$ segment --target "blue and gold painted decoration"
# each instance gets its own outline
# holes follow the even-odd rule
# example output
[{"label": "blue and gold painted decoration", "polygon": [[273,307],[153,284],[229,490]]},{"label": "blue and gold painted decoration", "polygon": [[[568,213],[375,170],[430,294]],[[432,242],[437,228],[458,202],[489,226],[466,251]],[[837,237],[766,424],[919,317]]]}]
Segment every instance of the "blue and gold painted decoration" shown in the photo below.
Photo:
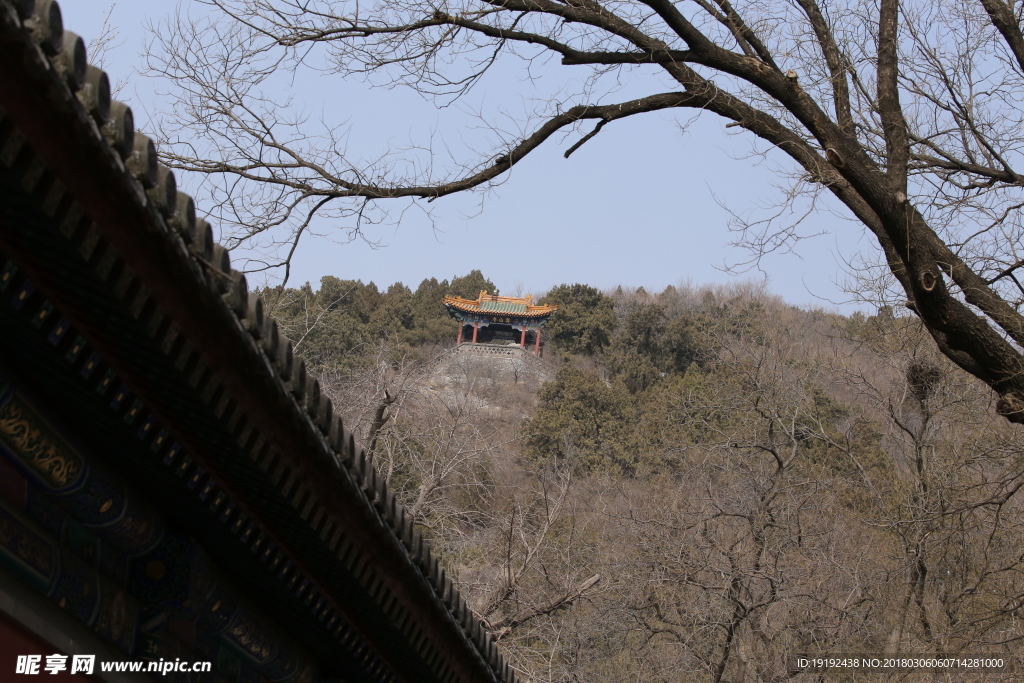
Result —
[{"label": "blue and gold painted decoration", "polygon": [[96,467],[91,467],[88,477],[81,487],[60,497],[70,511],[81,523],[120,548],[130,556],[140,555],[157,546],[164,534],[164,526],[160,516],[129,494],[125,485],[120,481],[101,471]]},{"label": "blue and gold painted decoration", "polygon": [[[217,571],[207,554],[192,539],[168,535],[159,547],[145,555],[134,559],[131,581],[131,592],[154,607],[163,608],[171,626],[184,621],[196,628],[194,637],[197,647],[208,640],[231,652],[230,656],[241,662],[241,669],[250,669],[269,681],[292,683],[303,683],[314,680],[315,669],[311,660],[253,610],[241,604],[235,592]],[[189,635],[182,632],[179,637]]]},{"label": "blue and gold painted decoration", "polygon": [[140,659],[147,661],[154,661],[161,658],[167,658],[169,651],[164,641],[168,639],[168,624],[169,618],[166,612],[160,606],[144,603],[141,614],[139,629],[139,639],[137,655]]},{"label": "blue and gold painted decoration", "polygon": [[232,590],[226,589],[222,581],[217,578],[214,568],[208,557],[197,546],[193,545],[189,586],[189,593],[192,607],[195,612],[197,622],[204,631],[215,636],[222,636],[226,633],[240,608]]},{"label": "blue and gold painted decoration", "polygon": [[[137,658],[146,661],[200,660],[209,658],[202,657],[199,652],[187,646],[176,637],[170,627],[171,622],[166,613],[157,606],[149,605],[144,608],[139,630],[140,636]],[[189,683],[223,682],[223,678],[218,678],[216,672],[195,674],[183,674],[171,672],[166,677],[168,683],[172,683],[176,680]]]},{"label": "blue and gold painted decoration", "polygon": [[126,585],[128,560],[124,553],[99,538],[90,530],[81,524],[35,487],[28,484],[23,509],[27,516],[58,538],[62,544],[91,565],[116,584],[122,587]]},{"label": "blue and gold painted decoration", "polygon": [[139,603],[118,586],[101,576],[95,568],[46,531],[0,501],[0,565],[27,584],[29,588],[48,598],[111,644],[118,648],[127,655],[132,655],[138,635]]},{"label": "blue and gold painted decoration", "polygon": [[124,488],[120,483],[102,476],[89,476],[74,490],[55,498],[84,525],[94,529],[107,526],[122,515],[127,504]]},{"label": "blue and gold painted decoration", "polygon": [[11,298],[11,305],[14,310],[20,311],[35,291],[34,286],[30,280],[26,279],[22,284],[20,288],[17,289]]},{"label": "blue and gold painted decoration", "polygon": [[183,537],[168,535],[160,545],[149,553],[134,560],[131,578],[130,591],[146,603],[157,604],[177,611],[186,609],[185,603],[188,599],[188,589],[190,569],[189,542]]},{"label": "blue and gold painted decoration", "polygon": [[140,639],[137,657],[145,661],[172,660],[176,658],[209,661],[213,662],[213,676],[200,675],[198,679],[190,679],[188,683],[201,683],[206,680],[222,683],[265,683],[265,678],[253,669],[243,664],[242,660],[218,639],[209,637],[196,637],[201,635],[194,621],[173,618],[159,605],[148,605],[143,608],[143,615],[139,629]]},{"label": "blue and gold painted decoration", "polygon": [[10,453],[14,454],[34,477],[46,488],[52,491],[66,491],[81,485],[86,472],[84,459],[63,443],[57,435],[27,404],[20,396],[9,392],[6,400],[0,407],[0,440]]},{"label": "blue and gold painted decoration", "polygon": [[[235,652],[242,662],[260,673],[266,680],[284,683],[307,683],[314,680],[316,671],[313,661],[304,655],[287,640],[275,632],[251,612],[240,607],[235,607],[225,630],[220,633],[219,639]],[[216,601],[211,608],[217,606]]]},{"label": "blue and gold painted decoration", "polygon": [[60,567],[60,560],[57,545],[36,530],[25,524],[6,507],[0,506],[0,563],[35,590],[43,594],[48,594],[58,578]]},{"label": "blue and gold painted decoration", "polygon": [[94,566],[98,565],[98,561],[101,554],[99,539],[74,519],[66,516],[61,531],[61,542],[79,557]]},{"label": "blue and gold painted decoration", "polygon": [[157,546],[164,534],[162,518],[129,492],[123,482],[94,463],[90,463],[82,454],[67,443],[39,414],[25,398],[16,392],[9,390],[0,395],[0,455],[16,467],[30,483],[36,485],[79,522],[129,556],[140,555]]},{"label": "blue and gold painted decoration", "polygon": [[98,573],[85,562],[65,548],[60,548],[60,571],[56,581],[50,589],[48,596],[62,608],[90,627],[96,624],[99,614],[100,601],[99,578]]},{"label": "blue and gold painted decoration", "polygon": [[71,550],[76,555],[98,570],[117,585],[124,587],[127,579],[127,558],[122,552],[103,541],[73,518],[15,469],[4,458],[0,458],[0,499],[10,509],[25,516]]},{"label": "blue and gold painted decoration", "polygon": [[[231,619],[227,627],[220,635],[221,640],[233,648],[243,660],[266,675],[268,668],[278,668],[280,664],[280,649],[278,639],[268,632],[264,625],[243,610],[236,608],[231,615]],[[279,678],[268,676],[273,681]]]},{"label": "blue and gold painted decoration", "polygon": [[17,268],[13,262],[7,261],[2,271],[0,271],[0,291],[5,291],[14,278],[14,276],[17,272]]},{"label": "blue and gold painted decoration", "polygon": [[88,529],[69,516],[66,516],[61,532],[61,542],[70,548],[81,557],[95,566],[100,572],[115,584],[123,588],[127,586],[129,559],[121,550],[102,540]]},{"label": "blue and gold painted decoration", "polygon": [[84,453],[0,374],[0,564],[126,654],[149,659],[195,658],[197,650],[224,664],[218,671],[231,673],[230,680],[239,682],[312,683],[317,676],[315,662],[253,610],[242,606],[203,550],[191,539],[166,534],[162,517],[133,495],[119,478],[105,471],[102,464]]},{"label": "blue and gold painted decoration", "polygon": [[122,589],[106,582],[101,582],[101,602],[98,621],[94,629],[102,638],[130,654],[135,655],[139,637],[139,624],[141,617],[140,604]]}]

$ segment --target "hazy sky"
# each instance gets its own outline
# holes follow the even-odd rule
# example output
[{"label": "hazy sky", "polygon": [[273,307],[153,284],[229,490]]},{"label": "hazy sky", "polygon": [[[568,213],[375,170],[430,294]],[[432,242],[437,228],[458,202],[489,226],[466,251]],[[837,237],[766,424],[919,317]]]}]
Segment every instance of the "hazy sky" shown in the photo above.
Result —
[{"label": "hazy sky", "polygon": [[[761,268],[739,276],[719,271],[724,264],[745,261],[749,253],[727,245],[733,237],[728,231],[729,213],[721,205],[743,215],[778,199],[772,168],[782,157],[759,164],[749,157],[750,138],[726,133],[723,121],[707,114],[684,132],[673,115],[655,113],[612,123],[567,160],[562,154],[578,137],[552,142],[517,165],[504,184],[484,197],[445,198],[432,204],[437,232],[419,210],[407,211],[400,225],[374,235],[385,245],[375,249],[361,242],[339,244],[323,239],[307,239],[299,249],[290,284],[319,280],[325,274],[385,285],[400,281],[414,288],[426,277],[449,278],[479,268],[505,293],[541,293],[555,284],[581,282],[599,287],[642,286],[652,292],[687,280],[697,284],[768,278],[769,288],[792,303],[827,307],[850,298],[835,285],[843,279],[843,261],[872,246],[857,225],[821,211],[805,220],[803,231],[827,234],[802,242],[794,253],[764,257]],[[301,87],[298,95],[327,118],[351,121],[353,137],[366,149],[411,139],[425,131],[438,130],[457,137],[464,120],[447,108],[439,110],[406,92],[384,91],[322,77]],[[159,89],[168,87],[132,73],[145,40],[144,23],[171,14],[176,3],[165,0],[113,4],[110,22],[120,34],[104,65],[113,82],[128,82],[118,97],[131,103],[140,130],[160,108]],[[65,27],[90,41],[99,35],[103,17],[112,4],[105,0],[62,0]],[[187,192],[197,181],[179,175],[179,183]],[[514,97],[520,84],[514,81],[501,84]]]}]

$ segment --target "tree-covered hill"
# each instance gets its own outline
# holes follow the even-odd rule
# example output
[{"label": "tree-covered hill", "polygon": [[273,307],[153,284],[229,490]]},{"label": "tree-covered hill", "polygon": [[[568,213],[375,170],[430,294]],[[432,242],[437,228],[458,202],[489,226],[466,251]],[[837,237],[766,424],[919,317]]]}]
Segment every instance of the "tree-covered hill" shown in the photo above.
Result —
[{"label": "tree-covered hill", "polygon": [[382,292],[375,284],[324,276],[316,292],[308,283],[299,288],[278,289],[272,288],[261,291],[267,311],[277,319],[282,331],[295,343],[296,348],[316,374],[358,367],[374,357],[372,348],[382,340],[411,349],[419,349],[428,354],[454,341],[457,328],[441,303],[446,295],[454,295],[475,299],[482,289],[497,294],[497,288],[477,269],[464,276],[440,281],[434,278],[423,280],[414,291],[398,281]]},{"label": "tree-covered hill", "polygon": [[[526,681],[767,681],[820,679],[792,671],[789,656],[797,652],[944,655],[990,653],[1009,657],[1024,639],[1024,556],[1020,552],[1024,521],[1024,437],[992,411],[993,392],[939,354],[918,321],[885,308],[869,317],[795,308],[755,286],[599,290],[582,284],[557,285],[541,300],[560,305],[547,330],[546,362],[557,368],[553,380],[539,388],[479,363],[450,366],[441,378],[431,360],[454,343],[456,327],[440,303],[448,292],[470,297],[493,287],[479,271],[449,281],[426,280],[415,290],[325,278],[316,294],[308,287],[262,294],[372,456],[379,471],[439,550],[448,571]],[[890,680],[933,680],[903,671]]]}]

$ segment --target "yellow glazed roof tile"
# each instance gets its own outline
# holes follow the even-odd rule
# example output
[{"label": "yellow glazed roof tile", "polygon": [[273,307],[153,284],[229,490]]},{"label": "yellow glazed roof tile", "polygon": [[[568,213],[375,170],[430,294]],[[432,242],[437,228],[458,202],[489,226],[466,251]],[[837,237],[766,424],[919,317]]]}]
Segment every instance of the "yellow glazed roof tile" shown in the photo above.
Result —
[{"label": "yellow glazed roof tile", "polygon": [[534,305],[531,296],[523,297],[506,297],[489,294],[486,290],[482,290],[477,300],[473,300],[452,296],[446,296],[444,300],[445,305],[461,311],[472,313],[502,313],[525,317],[544,317],[549,315],[557,309],[557,305]]}]

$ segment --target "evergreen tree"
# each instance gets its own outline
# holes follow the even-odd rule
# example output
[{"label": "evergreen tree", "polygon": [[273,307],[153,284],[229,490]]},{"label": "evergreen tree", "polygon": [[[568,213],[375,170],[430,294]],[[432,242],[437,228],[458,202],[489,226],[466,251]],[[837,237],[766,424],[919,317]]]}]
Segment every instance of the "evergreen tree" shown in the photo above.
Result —
[{"label": "evergreen tree", "polygon": [[600,353],[610,342],[616,323],[613,301],[594,287],[578,284],[561,284],[549,291],[538,303],[558,305],[559,309],[550,319],[545,329],[548,341],[560,350],[573,354],[594,355]]}]

